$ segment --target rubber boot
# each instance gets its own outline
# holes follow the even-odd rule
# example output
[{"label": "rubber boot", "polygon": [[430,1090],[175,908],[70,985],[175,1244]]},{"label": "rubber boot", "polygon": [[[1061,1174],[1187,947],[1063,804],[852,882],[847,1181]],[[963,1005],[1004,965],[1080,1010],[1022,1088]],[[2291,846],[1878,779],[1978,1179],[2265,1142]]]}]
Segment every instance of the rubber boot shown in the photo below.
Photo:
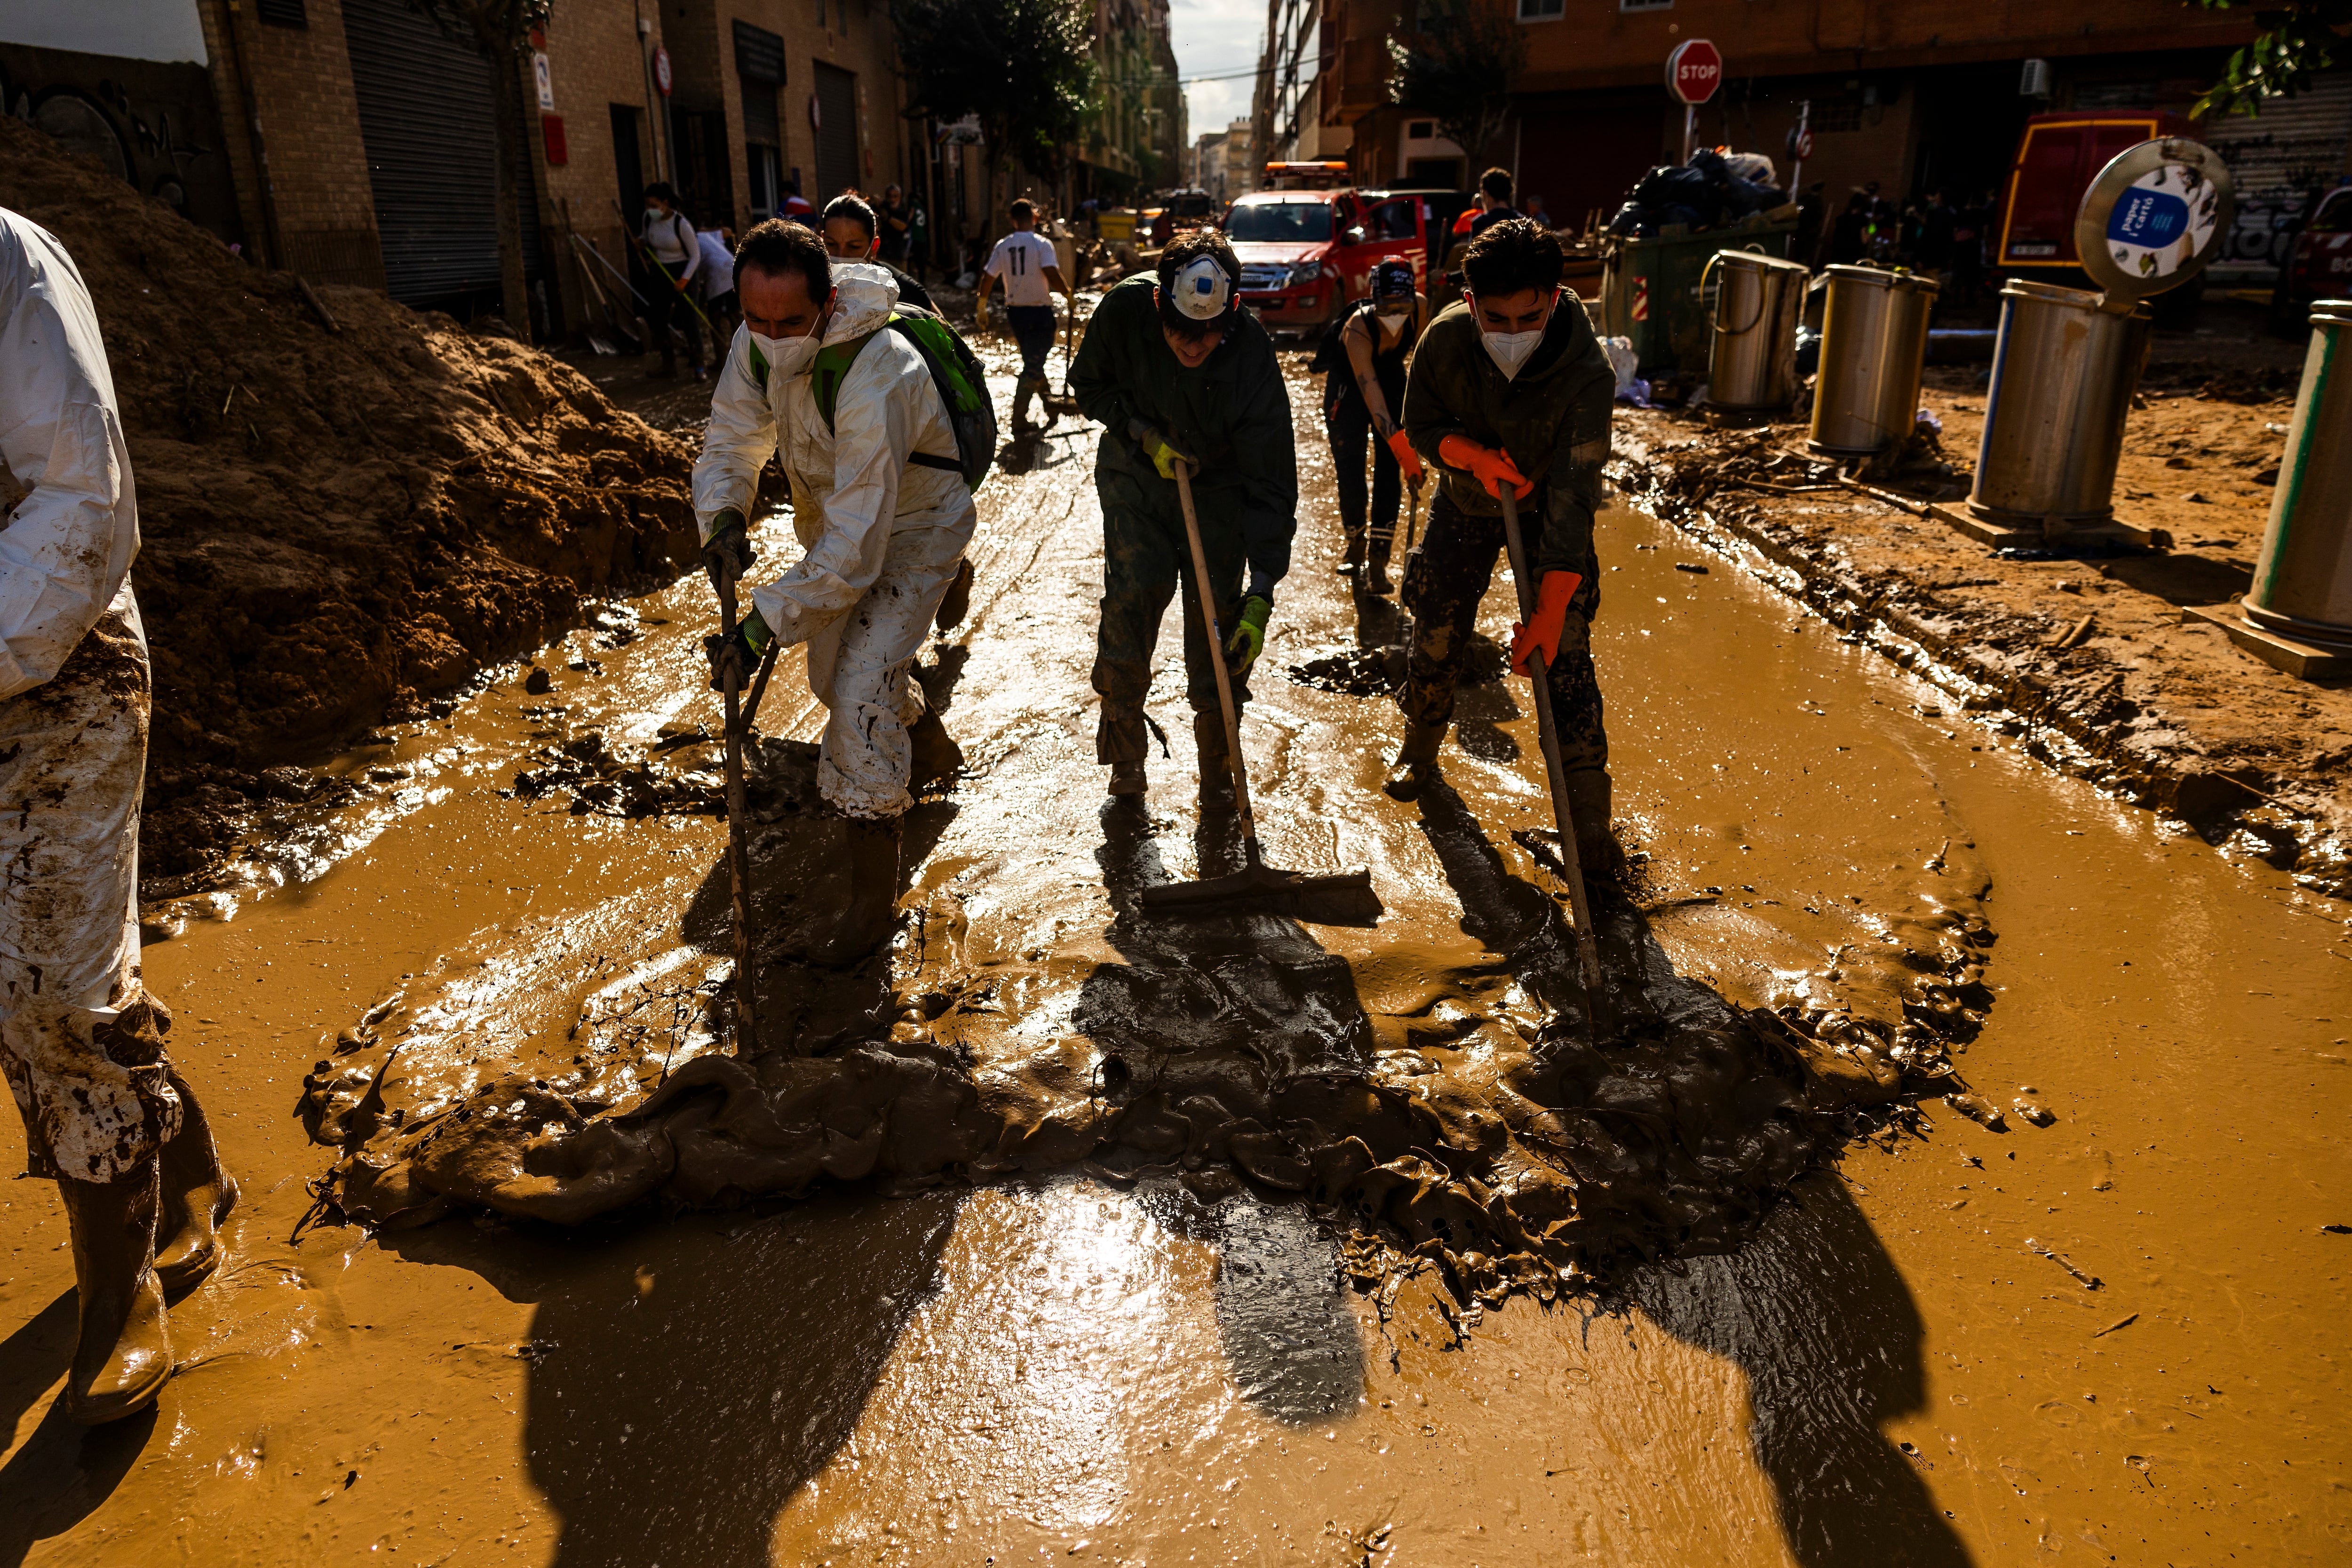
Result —
[{"label": "rubber boot", "polygon": [[1013,429],[1019,431],[1032,428],[1028,409],[1035,390],[1032,382],[1024,376],[1016,380],[1016,390],[1011,423]]},{"label": "rubber boot", "polygon": [[919,787],[952,781],[962,769],[965,755],[935,711],[928,710],[908,729],[913,754],[909,787]]},{"label": "rubber boot", "polygon": [[934,627],[940,632],[950,632],[961,624],[969,611],[971,592],[974,577],[974,569],[971,561],[967,558],[960,561],[956,576],[952,579],[935,614]]},{"label": "rubber boot", "polygon": [[163,1147],[160,1156],[160,1214],[154,1269],[167,1297],[191,1289],[215,1271],[223,1255],[218,1229],[239,1199],[239,1186],[221,1165],[209,1124],[189,1084],[175,1071],[169,1078],[181,1100],[183,1115],[181,1131]]},{"label": "rubber boot", "polygon": [[1346,531],[1343,558],[1336,569],[1339,575],[1355,577],[1360,571],[1365,562],[1366,543],[1363,532],[1359,529]]},{"label": "rubber boot", "polygon": [[1373,594],[1385,595],[1391,589],[1388,570],[1392,542],[1391,532],[1387,531],[1372,531],[1369,537],[1365,566],[1359,582]]},{"label": "rubber boot", "polygon": [[1611,829],[1612,786],[1609,773],[1598,768],[1580,768],[1566,774],[1565,790],[1573,816],[1580,868],[1589,882],[1614,881],[1622,870],[1622,853]]},{"label": "rubber boot", "polygon": [[1409,801],[1416,798],[1436,773],[1436,762],[1447,727],[1444,721],[1433,724],[1422,723],[1408,716],[1402,742],[1381,786],[1394,799]]},{"label": "rubber boot", "polygon": [[814,963],[829,967],[848,967],[864,960],[887,942],[895,929],[902,817],[849,818],[845,822],[852,897],[839,915],[831,934],[812,947],[808,955]]},{"label": "rubber boot", "polygon": [[159,1198],[157,1161],[151,1158],[120,1179],[103,1184],[60,1178],[58,1188],[67,1213],[79,1289],[79,1332],[64,1397],[66,1415],[81,1425],[95,1426],[129,1416],[150,1405],[173,1369],[163,1290],[152,1267]]},{"label": "rubber boot", "polygon": [[1107,793],[1113,796],[1142,796],[1147,791],[1146,765],[1140,759],[1113,763]]},{"label": "rubber boot", "polygon": [[1204,801],[1231,802],[1234,795],[1226,736],[1222,711],[1197,712],[1193,718],[1201,796]]}]

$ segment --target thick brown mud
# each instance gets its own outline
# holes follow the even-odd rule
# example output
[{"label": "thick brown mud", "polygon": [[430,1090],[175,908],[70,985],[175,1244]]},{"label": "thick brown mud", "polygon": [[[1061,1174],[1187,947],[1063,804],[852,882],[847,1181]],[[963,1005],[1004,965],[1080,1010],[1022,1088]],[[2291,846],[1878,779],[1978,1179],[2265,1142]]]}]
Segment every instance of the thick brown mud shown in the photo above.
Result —
[{"label": "thick brown mud", "polygon": [[588,617],[600,598],[671,580],[696,554],[687,489],[692,448],[612,405],[585,376],[491,324],[473,332],[441,313],[419,315],[373,289],[328,286],[307,297],[292,273],[255,268],[210,235],[26,124],[0,123],[0,201],[53,231],[68,248],[96,303],[137,482],[142,549],[132,572],[152,651],[156,702],[140,858],[146,898],[158,900],[240,882],[239,845],[300,835],[320,814],[379,792],[364,772],[310,766],[384,720],[421,720],[488,668],[526,653]]},{"label": "thick brown mud", "polygon": [[[888,963],[838,976],[777,961],[761,971],[773,1048],[730,1094],[709,1026],[728,976],[718,819],[695,808],[710,772],[698,582],[644,598],[625,647],[578,635],[442,719],[404,727],[350,766],[404,775],[320,828],[324,872],[152,947],[147,960],[247,1192],[228,1273],[173,1310],[184,1365],[152,1422],[86,1438],[47,1412],[72,1328],[62,1224],[45,1188],[3,1194],[10,1335],[0,1386],[15,1421],[0,1474],[12,1550],[30,1561],[815,1562],[1868,1563],[2335,1561],[2352,1531],[2338,1479],[2347,1382],[2328,1339],[2352,1184],[2336,1131],[2351,1106],[2342,911],[2097,795],[1670,529],[1622,510],[1605,520],[1600,653],[1635,882],[1606,919],[1618,1031],[1581,1047],[1530,720],[1514,681],[1474,685],[1444,791],[1404,807],[1375,789],[1394,710],[1335,681],[1260,677],[1247,736],[1271,858],[1305,868],[1369,863],[1385,908],[1370,926],[1309,910],[1180,924],[1143,921],[1135,889],[1222,866],[1229,831],[1197,814],[1191,757],[1155,758],[1144,812],[1105,814],[1086,689],[1098,552],[1086,442],[1053,437],[990,488],[972,616],[925,675],[970,761],[912,819],[905,927]],[[467,1109],[508,1127],[667,1136],[671,1167],[643,1194],[580,1226],[528,1217],[538,1194],[581,1195],[583,1162],[533,1168],[529,1136],[457,1140],[450,1190],[417,1174],[419,1147]],[[812,873],[763,884],[762,937],[777,948],[829,898],[823,830],[793,781],[814,714],[790,663],[769,693],[763,859]],[[1338,530],[1315,512],[1267,655],[1285,670],[1394,641],[1387,611],[1318,574]],[[336,1160],[289,1111],[319,1059],[358,1077],[313,1099],[321,1132],[458,1212],[407,1229],[326,1223],[307,1187]],[[1402,1143],[1374,1152],[1444,1173],[1368,1208],[1266,1177],[1393,1115]],[[1519,1290],[1509,1248],[1458,1243],[1519,1209],[1520,1178],[1568,1187],[1575,1223],[1520,1252],[1605,1281],[1546,1304]],[[886,1157],[909,1076],[990,1141],[963,1160]],[[793,1137],[791,1073],[883,1083],[869,1101],[832,1084]],[[1546,1115],[1630,1171],[1553,1169]],[[1999,1129],[1919,1095],[1947,1058]],[[1786,1175],[1738,1145],[1779,1126],[1804,1152]],[[1412,1265],[1418,1203],[1462,1228]],[[1163,672],[1150,710],[1181,738],[1181,677]],[[1507,583],[1481,630],[1507,631]]]}]

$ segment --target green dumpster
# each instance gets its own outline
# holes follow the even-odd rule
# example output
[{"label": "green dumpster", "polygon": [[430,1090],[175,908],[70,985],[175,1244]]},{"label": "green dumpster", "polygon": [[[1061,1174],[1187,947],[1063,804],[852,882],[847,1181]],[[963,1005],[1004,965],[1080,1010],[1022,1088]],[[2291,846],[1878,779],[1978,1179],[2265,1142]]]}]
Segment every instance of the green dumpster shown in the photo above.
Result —
[{"label": "green dumpster", "polygon": [[1797,227],[1794,205],[1748,216],[1739,223],[1694,233],[1680,226],[1668,226],[1651,239],[1611,238],[1604,257],[1600,330],[1603,335],[1630,337],[1643,374],[1681,369],[1703,371],[1709,360],[1711,323],[1700,289],[1707,261],[1720,250],[1745,250],[1787,260]]}]

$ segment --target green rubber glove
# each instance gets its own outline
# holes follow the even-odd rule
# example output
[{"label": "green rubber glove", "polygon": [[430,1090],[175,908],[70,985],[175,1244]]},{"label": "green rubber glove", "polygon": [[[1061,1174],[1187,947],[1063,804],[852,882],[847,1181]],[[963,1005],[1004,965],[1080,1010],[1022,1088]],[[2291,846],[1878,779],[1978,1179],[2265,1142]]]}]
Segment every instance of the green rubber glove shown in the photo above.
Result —
[{"label": "green rubber glove", "polygon": [[751,677],[772,635],[757,608],[750,608],[735,626],[732,638],[714,632],[702,639],[712,669],[711,690],[723,690],[727,661],[734,661],[739,690],[748,690]]},{"label": "green rubber glove", "polygon": [[1237,679],[1244,679],[1263,649],[1266,624],[1271,613],[1271,602],[1263,596],[1252,595],[1246,601],[1236,629],[1226,645],[1226,651],[1234,660],[1234,672]]},{"label": "green rubber glove", "polygon": [[1172,464],[1179,459],[1194,468],[1199,467],[1192,457],[1173,447],[1157,428],[1140,418],[1130,419],[1129,433],[1153,462],[1161,478],[1173,480],[1174,475]]},{"label": "green rubber glove", "polygon": [[717,513],[711,521],[709,534],[702,543],[702,559],[715,593],[718,588],[726,563],[732,563],[735,576],[740,580],[748,572],[755,560],[742,512],[729,507]]}]

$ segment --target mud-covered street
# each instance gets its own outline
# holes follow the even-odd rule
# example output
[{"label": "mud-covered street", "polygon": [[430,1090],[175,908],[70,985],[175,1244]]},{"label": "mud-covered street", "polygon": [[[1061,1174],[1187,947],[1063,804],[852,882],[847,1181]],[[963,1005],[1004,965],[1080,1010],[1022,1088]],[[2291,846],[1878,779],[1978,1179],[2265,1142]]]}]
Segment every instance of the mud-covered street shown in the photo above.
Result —
[{"label": "mud-covered street", "polygon": [[[180,1369],[152,1415],[87,1431],[50,1408],[74,1339],[74,1274],[49,1184],[20,1181],[5,1197],[5,1562],[700,1563],[932,1562],[1461,1563],[2334,1563],[2352,1547],[2338,1300],[2352,1226],[2352,947],[2339,903],[2027,753],[2019,736],[1682,531],[1621,506],[1603,518],[1596,641],[1633,877],[1601,919],[1618,1034],[1585,1047],[1531,716],[1490,648],[1438,788],[1405,805],[1377,788],[1399,716],[1378,690],[1396,611],[1330,574],[1339,537],[1312,390],[1294,373],[1305,510],[1244,731],[1270,858],[1309,868],[1369,864],[1381,910],[1148,917],[1139,889],[1228,863],[1231,819],[1198,812],[1172,615],[1150,710],[1177,738],[1143,808],[1104,803],[1087,676],[1102,559],[1090,433],[1071,421],[1013,447],[982,494],[972,612],[921,672],[967,763],[911,819],[904,926],[885,972],[765,971],[764,1019],[814,1051],[796,1070],[915,1074],[945,1109],[929,1123],[828,1081],[810,1089],[817,1140],[741,1141],[776,1165],[694,1202],[688,1126],[666,1122],[670,1165],[603,1208],[588,1177],[627,1184],[626,1112],[651,1093],[713,1115],[712,999],[730,968],[702,578],[623,602],[438,718],[398,726],[338,767],[369,787],[295,846],[248,846],[254,885],[154,911],[145,964],[244,1189],[222,1273],[171,1313]],[[828,846],[797,802],[820,712],[789,657],[761,709],[761,925],[824,897]],[[467,1117],[513,1135],[425,1145]],[[1367,1159],[1335,1173],[1316,1154],[1353,1137]],[[790,559],[786,520],[759,527],[765,559]],[[1507,577],[1479,626],[1508,641]]]}]

